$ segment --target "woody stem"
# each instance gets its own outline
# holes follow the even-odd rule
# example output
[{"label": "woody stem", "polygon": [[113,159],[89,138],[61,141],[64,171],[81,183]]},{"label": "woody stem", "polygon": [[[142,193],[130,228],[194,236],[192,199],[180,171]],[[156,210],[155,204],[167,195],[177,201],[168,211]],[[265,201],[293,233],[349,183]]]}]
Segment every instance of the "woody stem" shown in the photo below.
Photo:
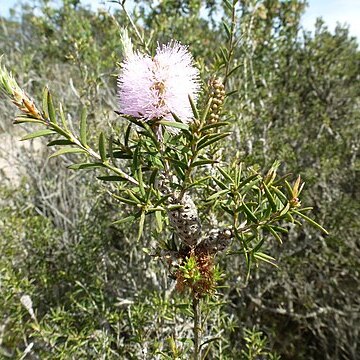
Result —
[{"label": "woody stem", "polygon": [[194,344],[194,360],[200,360],[201,358],[200,340],[201,322],[200,300],[195,297],[194,297],[192,301],[192,305],[194,314],[194,322],[193,326],[194,340],[193,338]]}]

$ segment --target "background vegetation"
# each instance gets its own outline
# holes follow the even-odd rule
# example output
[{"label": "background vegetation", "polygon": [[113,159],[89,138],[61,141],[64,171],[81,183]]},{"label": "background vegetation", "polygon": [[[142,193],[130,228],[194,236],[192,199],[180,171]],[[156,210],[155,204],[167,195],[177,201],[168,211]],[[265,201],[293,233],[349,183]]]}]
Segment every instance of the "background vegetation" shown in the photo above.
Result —
[{"label": "background vegetation", "polygon": [[[226,118],[230,119],[232,135],[223,151],[230,158],[236,151],[247,165],[269,168],[275,159],[281,161],[280,173],[301,174],[306,183],[303,204],[314,205],[313,216],[331,232],[326,237],[307,226],[291,229],[282,246],[274,244],[267,250],[278,259],[279,268],[263,265],[253,271],[247,283],[244,267],[230,256],[223,256],[220,263],[227,275],[219,294],[205,311],[211,314],[205,324],[216,339],[209,348],[208,359],[334,359],[357,359],[360,351],[360,275],[360,231],[359,136],[360,132],[359,83],[360,57],[357,40],[349,36],[347,29],[339,27],[331,34],[320,19],[313,34],[302,31],[300,20],[305,8],[304,1],[248,0],[241,2],[237,23],[237,45],[233,50],[234,61],[238,67],[228,86],[237,93],[228,100],[225,107]],[[34,141],[30,148],[19,145],[2,147],[1,158],[17,169],[15,176],[3,167],[0,191],[0,358],[56,359],[186,359],[191,335],[190,307],[186,299],[176,294],[173,283],[160,263],[142,251],[143,246],[151,247],[152,224],[147,224],[141,241],[136,243],[137,229],[111,223],[127,214],[127,210],[106,197],[106,190],[90,172],[75,173],[67,169],[68,158],[47,160],[51,152]],[[117,107],[116,88],[117,62],[122,61],[119,27],[128,25],[124,12],[94,12],[82,7],[77,0],[64,0],[59,8],[51,8],[47,0],[31,2],[7,19],[1,18],[0,51],[6,55],[3,60],[27,91],[41,99],[41,88],[47,83],[56,98],[65,104],[70,121],[78,122],[82,104],[88,105],[92,131],[111,128],[119,134],[123,130],[114,111]],[[224,76],[222,47],[227,37],[220,18],[228,12],[225,2],[191,0],[187,1],[163,1],[155,7],[152,1],[138,1],[133,16],[147,39],[152,37],[161,43],[173,38],[189,45],[201,68],[205,83],[213,76]],[[11,126],[15,109],[2,100],[0,123],[2,143],[14,144],[19,135]],[[36,320],[21,302],[25,294],[31,297]]]}]

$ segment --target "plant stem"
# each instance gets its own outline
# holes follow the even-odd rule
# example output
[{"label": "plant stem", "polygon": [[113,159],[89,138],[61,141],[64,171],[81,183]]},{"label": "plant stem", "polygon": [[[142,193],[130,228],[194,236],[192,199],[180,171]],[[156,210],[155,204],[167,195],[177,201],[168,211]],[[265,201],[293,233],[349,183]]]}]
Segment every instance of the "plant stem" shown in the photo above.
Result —
[{"label": "plant stem", "polygon": [[236,23],[236,6],[237,0],[233,0],[232,7],[231,15],[230,34],[228,49],[228,61],[226,62],[225,73],[225,77],[223,83],[225,87],[226,87],[229,76],[230,70],[230,64],[232,60],[232,58],[234,54],[235,41]]},{"label": "plant stem", "polygon": [[200,360],[201,358],[200,340],[201,324],[201,315],[200,304],[200,300],[194,297],[192,301],[192,305],[194,314],[194,322],[193,326],[194,340],[194,355],[193,359],[196,360]]},{"label": "plant stem", "polygon": [[125,7],[125,4],[126,0],[125,0],[118,1],[119,4],[122,8],[131,25],[134,30],[136,35],[140,41],[141,44],[148,53],[149,53],[149,50],[147,45],[142,35],[141,35],[139,30],[131,16]]}]

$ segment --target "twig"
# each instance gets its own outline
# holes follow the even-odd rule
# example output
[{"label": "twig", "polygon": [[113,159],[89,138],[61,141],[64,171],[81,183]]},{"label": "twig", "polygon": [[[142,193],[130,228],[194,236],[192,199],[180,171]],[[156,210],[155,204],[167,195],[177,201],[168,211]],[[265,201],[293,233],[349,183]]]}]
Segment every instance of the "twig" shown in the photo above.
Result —
[{"label": "twig", "polygon": [[136,35],[140,41],[141,45],[145,48],[146,52],[150,52],[149,51],[148,47],[144,39],[134,21],[129,13],[126,8],[125,5],[126,0],[119,0],[118,2],[125,14],[135,32]]},{"label": "twig", "polygon": [[193,331],[194,335],[194,353],[193,351],[194,356],[194,360],[200,360],[201,358],[200,340],[201,322],[200,300],[195,297],[194,296],[192,303],[192,304],[194,315]]}]

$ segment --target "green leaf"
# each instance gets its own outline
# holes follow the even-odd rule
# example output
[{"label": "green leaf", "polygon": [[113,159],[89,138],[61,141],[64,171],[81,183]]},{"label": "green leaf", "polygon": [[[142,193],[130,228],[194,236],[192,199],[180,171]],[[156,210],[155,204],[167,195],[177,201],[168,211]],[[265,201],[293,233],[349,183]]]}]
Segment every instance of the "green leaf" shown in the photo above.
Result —
[{"label": "green leaf", "polygon": [[73,145],[75,144],[71,141],[66,139],[57,139],[59,140],[54,140],[49,142],[47,145],[47,146],[52,147],[50,146],[61,145]]},{"label": "green leaf", "polygon": [[245,179],[239,184],[238,188],[240,189],[242,188],[247,184],[253,180],[259,177],[259,175],[257,174],[253,174],[255,175],[252,175],[249,177]]},{"label": "green leaf", "polygon": [[75,148],[64,148],[57,151],[48,157],[51,158],[61,155],[68,154],[82,153],[86,153],[83,149]]},{"label": "green leaf", "polygon": [[227,126],[231,123],[227,122],[217,122],[215,123],[206,125],[200,130],[204,132],[214,128],[219,128],[225,126]]},{"label": "green leaf", "polygon": [[261,240],[260,238],[260,240],[251,251],[253,251],[255,253],[261,248],[265,240],[264,236]]},{"label": "green leaf", "polygon": [[64,129],[68,131],[68,127],[66,121],[65,116],[62,105],[60,102],[59,107],[59,112],[62,125]]},{"label": "green leaf", "polygon": [[130,147],[129,146],[129,144],[130,132],[132,127],[132,123],[130,123],[127,127],[126,132],[125,130],[124,143],[126,148]]},{"label": "green leaf", "polygon": [[162,212],[160,211],[156,211],[155,214],[156,225],[156,229],[158,233],[161,233],[163,229],[163,221]]},{"label": "green leaf", "polygon": [[268,199],[271,207],[274,213],[275,212],[277,211],[277,206],[275,201],[267,186],[265,182],[263,182],[263,186],[265,191],[266,196]]},{"label": "green leaf", "polygon": [[[147,195],[146,194],[143,181],[143,176],[141,167],[139,167],[136,172],[137,174],[137,178],[141,195],[143,196]],[[147,193],[150,194],[150,192]]]},{"label": "green leaf", "polygon": [[44,124],[44,121],[36,119],[33,118],[33,117],[26,115],[18,115],[17,117],[16,115],[14,122],[13,120],[13,124],[29,123],[33,123]]},{"label": "green leaf", "polygon": [[227,133],[218,134],[214,134],[210,135],[208,140],[204,141],[201,138],[198,144],[197,149],[200,150],[222,139],[230,135],[232,133],[228,132],[225,132]]},{"label": "green leaf", "polygon": [[287,180],[285,180],[286,187],[289,194],[289,196],[293,197],[293,190],[291,186]]},{"label": "green leaf", "polygon": [[304,214],[296,210],[293,210],[293,214],[294,213],[301,217],[309,223],[315,227],[319,229],[327,235],[329,235],[329,232],[319,224]]},{"label": "green leaf", "polygon": [[203,125],[206,121],[206,119],[210,110],[213,99],[211,98],[210,98],[201,117],[201,122]]},{"label": "green leaf", "polygon": [[129,189],[127,189],[126,193],[138,204],[142,204],[144,202],[142,198],[136,193],[133,191]]},{"label": "green leaf", "polygon": [[227,186],[221,181],[219,179],[215,178],[213,178],[213,179],[220,188],[224,190],[226,189],[228,190]]},{"label": "green leaf", "polygon": [[153,130],[149,124],[145,122],[143,122],[142,127],[147,131],[143,132],[140,132],[151,139],[155,145],[159,144],[156,136]]},{"label": "green leaf", "polygon": [[250,220],[254,222],[254,223],[258,223],[258,220],[254,213],[253,213],[245,203],[243,203],[242,206],[243,209],[246,214]]},{"label": "green leaf", "polygon": [[247,270],[246,280],[247,282],[250,275],[250,274],[252,259],[250,255],[249,257],[249,253],[246,241],[244,241],[243,237],[235,227],[234,232],[235,238],[238,239],[241,245],[243,252],[243,254],[245,258]]},{"label": "green leaf", "polygon": [[238,91],[239,90],[234,90],[232,91],[231,91],[225,94],[225,96],[226,98],[231,96],[237,93]]},{"label": "green leaf", "polygon": [[221,190],[215,193],[208,197],[205,201],[211,201],[229,192],[229,190],[227,189],[225,190]]},{"label": "green leaf", "polygon": [[277,187],[272,185],[271,188],[271,190],[275,192],[282,204],[284,204],[284,202],[287,202],[287,198],[285,194],[280,191]]},{"label": "green leaf", "polygon": [[101,159],[104,163],[106,160],[106,152],[105,137],[103,133],[104,132],[101,132],[99,138],[99,151]]},{"label": "green leaf", "polygon": [[290,207],[290,203],[288,202],[281,211],[279,215],[281,217],[285,215],[289,211]]},{"label": "green leaf", "polygon": [[231,70],[228,74],[228,78],[229,77],[237,70],[243,65],[241,64],[238,65]]},{"label": "green leaf", "polygon": [[121,202],[127,204],[135,206],[141,202],[137,201],[136,201],[126,198],[113,194],[112,195],[112,196]]},{"label": "green leaf", "polygon": [[255,259],[260,260],[268,263],[276,267],[278,267],[276,263],[276,259],[264,253],[260,252],[257,252],[253,254],[254,258],[257,258]]},{"label": "green leaf", "polygon": [[239,165],[235,167],[235,171],[233,172],[235,172],[234,177],[236,187],[239,188],[241,182],[242,170],[243,165],[241,162]]},{"label": "green leaf", "polygon": [[46,119],[49,119],[48,99],[49,91],[47,87],[45,87],[43,91],[42,105],[44,114]]},{"label": "green leaf", "polygon": [[28,140],[31,139],[43,136],[51,135],[56,133],[55,131],[48,129],[45,129],[41,130],[28,134],[20,139],[20,141]]},{"label": "green leaf", "polygon": [[56,124],[57,124],[55,108],[54,107],[52,97],[49,91],[48,90],[47,99],[48,113],[50,122]]},{"label": "green leaf", "polygon": [[224,0],[225,5],[227,6],[230,11],[234,10],[233,9],[233,6],[230,2],[229,0]]},{"label": "green leaf", "polygon": [[137,239],[137,241],[139,241],[143,233],[144,226],[146,213],[143,211],[140,216],[139,227]]},{"label": "green leaf", "polygon": [[113,151],[113,156],[114,158],[125,159],[132,159],[133,157],[132,155],[127,153],[128,152],[120,151]]},{"label": "green leaf", "polygon": [[228,50],[226,48],[220,47],[221,56],[222,56],[224,63],[225,64],[230,61]]},{"label": "green leaf", "polygon": [[232,216],[234,216],[234,211],[225,205],[221,204],[220,203],[220,207],[226,212]]},{"label": "green leaf", "polygon": [[278,233],[277,232],[272,226],[268,225],[269,226],[265,226],[265,227],[274,237],[280,244],[282,244],[282,240]]},{"label": "green leaf", "polygon": [[189,130],[189,126],[188,125],[181,122],[175,122],[162,120],[162,121],[157,122],[162,125],[167,126],[184,130]]},{"label": "green leaf", "polygon": [[197,108],[191,96],[190,95],[188,96],[189,100],[192,110],[193,114],[195,119],[199,120],[200,116],[199,118],[199,113]]},{"label": "green leaf", "polygon": [[210,176],[204,176],[204,177],[197,179],[199,180],[193,181],[188,187],[187,185],[186,189],[189,189],[193,187],[197,187],[199,185],[210,179],[212,179],[212,177]]},{"label": "green leaf", "polygon": [[83,107],[81,114],[80,127],[80,140],[83,146],[84,145],[86,148],[87,144],[87,111],[86,107]]},{"label": "green leaf", "polygon": [[101,163],[80,163],[78,164],[73,164],[69,166],[68,165],[68,169],[76,170],[92,168],[98,168],[103,167],[105,166]]},{"label": "green leaf", "polygon": [[193,163],[192,166],[193,167],[201,166],[211,164],[219,163],[220,162],[216,160],[204,159],[202,160],[198,160]]},{"label": "green leaf", "polygon": [[98,176],[97,179],[104,181],[109,181],[114,182],[123,181],[126,179],[120,176],[112,175],[110,176]]},{"label": "green leaf", "polygon": [[233,180],[229,174],[224,170],[220,167],[218,167],[219,172],[221,173],[223,177],[229,181],[231,183],[233,183]]},{"label": "green leaf", "polygon": [[133,222],[136,218],[136,216],[132,215],[127,217],[126,217],[122,219],[116,221],[111,224],[117,224],[117,225],[129,222]]},{"label": "green leaf", "polygon": [[231,33],[230,29],[228,25],[224,20],[222,23],[224,27],[228,41],[231,37]]}]

